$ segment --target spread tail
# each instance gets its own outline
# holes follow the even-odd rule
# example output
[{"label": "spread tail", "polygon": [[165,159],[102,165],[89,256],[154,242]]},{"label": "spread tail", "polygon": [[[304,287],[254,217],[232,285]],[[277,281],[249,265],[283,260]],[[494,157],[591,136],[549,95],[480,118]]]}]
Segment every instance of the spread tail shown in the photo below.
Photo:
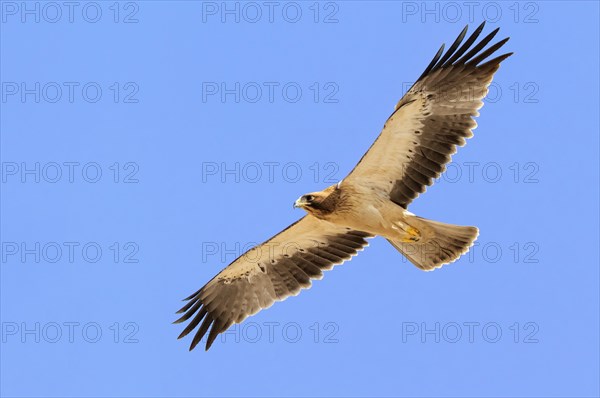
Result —
[{"label": "spread tail", "polygon": [[420,232],[420,238],[418,241],[409,243],[398,240],[394,240],[388,239],[389,242],[417,267],[423,270],[428,271],[438,268],[448,263],[454,262],[462,255],[468,252],[479,234],[478,228],[470,226],[462,226],[443,223],[430,220],[415,216],[411,216],[406,221]]}]

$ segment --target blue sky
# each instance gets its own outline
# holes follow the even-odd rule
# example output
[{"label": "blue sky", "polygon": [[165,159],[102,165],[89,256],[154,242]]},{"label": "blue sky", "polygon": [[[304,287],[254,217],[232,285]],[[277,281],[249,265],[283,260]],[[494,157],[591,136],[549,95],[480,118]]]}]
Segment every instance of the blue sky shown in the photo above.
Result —
[{"label": "blue sky", "polygon": [[[231,3],[186,1],[92,2],[58,3],[1,1],[1,133],[1,395],[6,396],[586,396],[599,396],[598,133],[599,8],[597,2],[320,2]],[[300,194],[321,189],[345,177],[375,138],[400,97],[421,73],[443,41],[449,45],[467,22],[473,28],[487,18],[486,32],[500,26],[499,37],[512,36],[505,48],[516,53],[501,65],[480,116],[474,138],[455,155],[447,173],[411,206],[411,212],[436,220],[480,227],[481,235],[469,255],[443,269],[424,274],[378,237],[360,256],[330,272],[307,291],[254,316],[217,340],[209,352],[188,350],[190,339],[176,340],[182,326],[171,324],[183,297],[193,293],[246,248],[273,235],[303,215],[291,205]]]}]

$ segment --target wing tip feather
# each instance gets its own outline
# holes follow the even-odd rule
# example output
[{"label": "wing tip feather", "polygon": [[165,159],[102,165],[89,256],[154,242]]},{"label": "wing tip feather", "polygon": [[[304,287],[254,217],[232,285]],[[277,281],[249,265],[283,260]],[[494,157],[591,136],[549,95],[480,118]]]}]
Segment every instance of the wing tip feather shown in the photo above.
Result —
[{"label": "wing tip feather", "polygon": [[[506,37],[485,50],[482,49],[494,38],[499,31],[500,27],[495,28],[486,36],[478,42],[476,41],[486,25],[485,19],[473,32],[465,42],[460,46],[465,36],[468,29],[468,24],[464,27],[452,45],[444,55],[443,51],[445,47],[443,44],[425,70],[417,80],[418,83],[425,77],[438,70],[452,66],[463,65],[481,67],[481,65],[477,65],[494,53],[508,41],[511,37]],[[493,60],[499,63],[512,54],[510,53],[503,58],[498,57]],[[488,60],[485,65],[489,64]]]}]

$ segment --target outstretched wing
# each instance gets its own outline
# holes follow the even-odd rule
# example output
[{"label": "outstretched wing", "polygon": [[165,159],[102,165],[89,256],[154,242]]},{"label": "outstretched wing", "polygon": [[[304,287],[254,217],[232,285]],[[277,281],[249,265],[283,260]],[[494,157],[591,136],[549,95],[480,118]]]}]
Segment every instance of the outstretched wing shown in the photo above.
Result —
[{"label": "outstretched wing", "polygon": [[178,338],[184,337],[193,330],[202,322],[191,343],[190,350],[194,348],[210,328],[205,350],[209,349],[217,335],[225,331],[234,323],[241,323],[245,318],[271,306],[275,302],[299,293],[302,288],[310,288],[312,279],[322,279],[322,270],[327,270],[349,259],[368,244],[365,239],[373,236],[367,233],[356,231],[327,222],[308,215],[298,221],[269,240],[245,253],[220,272],[202,288],[187,298],[189,302],[177,313],[185,313],[182,317],[174,322],[179,323],[193,318]]},{"label": "outstretched wing", "polygon": [[478,110],[483,104],[482,100],[487,94],[489,85],[501,62],[513,53],[507,53],[482,63],[507,42],[508,37],[483,50],[497,33],[498,28],[474,45],[486,23],[482,23],[466,41],[461,45],[467,31],[466,26],[447,52],[443,54],[444,44],[419,79],[397,104],[395,111],[388,119],[379,137],[343,182],[370,186],[373,190],[389,196],[391,200],[405,208],[443,172],[457,146],[464,146],[466,138],[472,137],[472,131],[477,125],[474,118],[479,115]]}]

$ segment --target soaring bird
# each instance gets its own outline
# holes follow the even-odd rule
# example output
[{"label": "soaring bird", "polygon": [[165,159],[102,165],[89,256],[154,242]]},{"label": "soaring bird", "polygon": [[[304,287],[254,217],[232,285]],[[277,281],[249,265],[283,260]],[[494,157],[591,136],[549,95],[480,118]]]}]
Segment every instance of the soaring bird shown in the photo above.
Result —
[{"label": "soaring bird", "polygon": [[207,333],[206,350],[210,348],[216,337],[231,326],[268,307],[311,286],[311,279],[321,279],[324,271],[348,260],[368,244],[367,239],[378,235],[383,237],[420,269],[428,271],[454,261],[467,252],[478,235],[477,227],[453,225],[430,220],[414,215],[407,210],[410,203],[440,176],[458,146],[463,146],[477,124],[474,120],[500,63],[513,53],[507,53],[487,60],[510,39],[504,39],[484,49],[497,33],[497,28],[478,42],[477,41],[486,23],[482,23],[463,43],[468,27],[467,25],[445,53],[443,44],[420,77],[398,103],[377,139],[346,178],[322,191],[305,194],[295,201],[294,206],[306,210],[306,215],[270,239],[246,252],[219,273],[203,287],[185,299],[188,303],[177,313],[184,313],[175,323],[191,320],[178,338],[184,337],[200,325],[190,345],[191,351]]}]

